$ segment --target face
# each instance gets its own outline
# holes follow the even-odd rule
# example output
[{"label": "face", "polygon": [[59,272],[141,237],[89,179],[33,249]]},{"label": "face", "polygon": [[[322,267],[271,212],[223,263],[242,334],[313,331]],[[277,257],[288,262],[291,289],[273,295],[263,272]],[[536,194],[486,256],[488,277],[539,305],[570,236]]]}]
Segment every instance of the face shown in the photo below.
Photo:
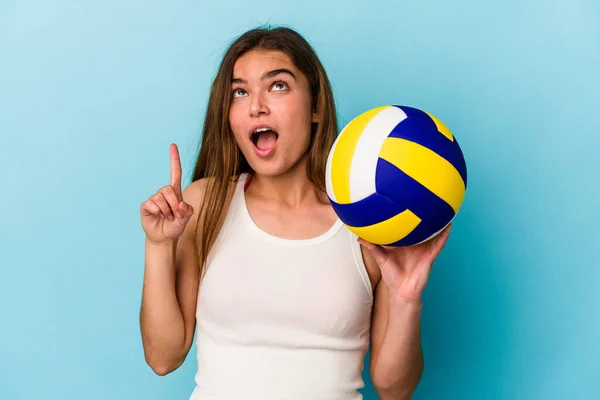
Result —
[{"label": "face", "polygon": [[231,103],[229,115],[229,122],[237,143],[252,169],[258,174],[270,176],[280,175],[306,162],[306,155],[309,147],[312,123],[317,121],[317,114],[312,112],[312,100],[308,80],[304,74],[300,72],[285,53],[278,51],[253,50],[238,58],[234,66],[231,88]]}]

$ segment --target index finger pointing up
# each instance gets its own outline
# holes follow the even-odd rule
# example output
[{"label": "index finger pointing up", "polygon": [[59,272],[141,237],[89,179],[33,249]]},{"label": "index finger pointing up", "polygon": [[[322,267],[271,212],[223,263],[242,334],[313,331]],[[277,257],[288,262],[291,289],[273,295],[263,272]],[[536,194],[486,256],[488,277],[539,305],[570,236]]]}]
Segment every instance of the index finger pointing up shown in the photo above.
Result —
[{"label": "index finger pointing up", "polygon": [[171,162],[170,161],[171,176],[171,180],[170,184],[175,190],[180,200],[181,198],[181,181],[182,171],[180,159],[178,149],[176,144],[171,144],[170,152],[170,156]]}]

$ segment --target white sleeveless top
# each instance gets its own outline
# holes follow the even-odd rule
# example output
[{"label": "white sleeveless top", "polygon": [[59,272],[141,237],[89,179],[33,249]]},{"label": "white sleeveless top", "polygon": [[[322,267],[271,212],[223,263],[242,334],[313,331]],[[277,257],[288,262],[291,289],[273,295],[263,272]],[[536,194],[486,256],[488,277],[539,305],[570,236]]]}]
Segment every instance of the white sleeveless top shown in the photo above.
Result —
[{"label": "white sleeveless top", "polygon": [[357,239],[338,219],[330,229],[318,237],[302,240],[283,239],[266,233],[253,222],[246,206],[244,191],[247,175],[243,174],[238,181],[228,214],[204,270],[198,296],[196,341],[198,368],[195,378],[196,385],[190,400],[216,399],[243,400],[300,399],[304,400],[335,399],[354,400],[363,398],[357,389],[364,387],[362,375],[365,353],[369,345],[373,293]]}]

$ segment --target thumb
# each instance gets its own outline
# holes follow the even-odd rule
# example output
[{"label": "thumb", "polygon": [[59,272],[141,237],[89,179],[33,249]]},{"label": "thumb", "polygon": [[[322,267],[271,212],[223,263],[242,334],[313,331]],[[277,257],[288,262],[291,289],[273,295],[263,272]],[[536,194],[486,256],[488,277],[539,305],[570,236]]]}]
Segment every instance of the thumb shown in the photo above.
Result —
[{"label": "thumb", "polygon": [[194,212],[194,210],[192,206],[182,201],[181,201],[178,206],[179,211],[180,211],[182,216],[181,220],[185,222],[186,222],[190,219]]},{"label": "thumb", "polygon": [[186,213],[189,213],[190,217],[194,214],[194,208],[190,205],[186,203],[184,203],[184,205],[186,209]]}]

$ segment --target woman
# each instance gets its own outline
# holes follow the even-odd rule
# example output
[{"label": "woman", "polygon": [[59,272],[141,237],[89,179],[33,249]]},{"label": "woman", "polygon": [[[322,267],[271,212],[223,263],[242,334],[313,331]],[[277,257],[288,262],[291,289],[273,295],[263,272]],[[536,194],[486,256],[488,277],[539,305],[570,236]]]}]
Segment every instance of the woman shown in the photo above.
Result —
[{"label": "woman", "polygon": [[146,259],[140,321],[146,361],[157,374],[164,375],[178,368],[185,359],[196,335],[198,370],[192,399],[360,399],[364,354],[371,345],[370,376],[381,399],[410,399],[424,370],[420,336],[421,295],[433,262],[448,237],[449,229],[426,243],[405,248],[383,248],[357,238],[337,218],[327,198],[324,179],[327,156],[338,132],[334,100],[326,72],[309,44],[295,31],[285,28],[251,30],[238,38],[226,52],[211,90],[198,159],[191,184],[181,191],[181,165],[176,145],[171,145],[171,181],[141,205],[141,218],[146,237]]}]

